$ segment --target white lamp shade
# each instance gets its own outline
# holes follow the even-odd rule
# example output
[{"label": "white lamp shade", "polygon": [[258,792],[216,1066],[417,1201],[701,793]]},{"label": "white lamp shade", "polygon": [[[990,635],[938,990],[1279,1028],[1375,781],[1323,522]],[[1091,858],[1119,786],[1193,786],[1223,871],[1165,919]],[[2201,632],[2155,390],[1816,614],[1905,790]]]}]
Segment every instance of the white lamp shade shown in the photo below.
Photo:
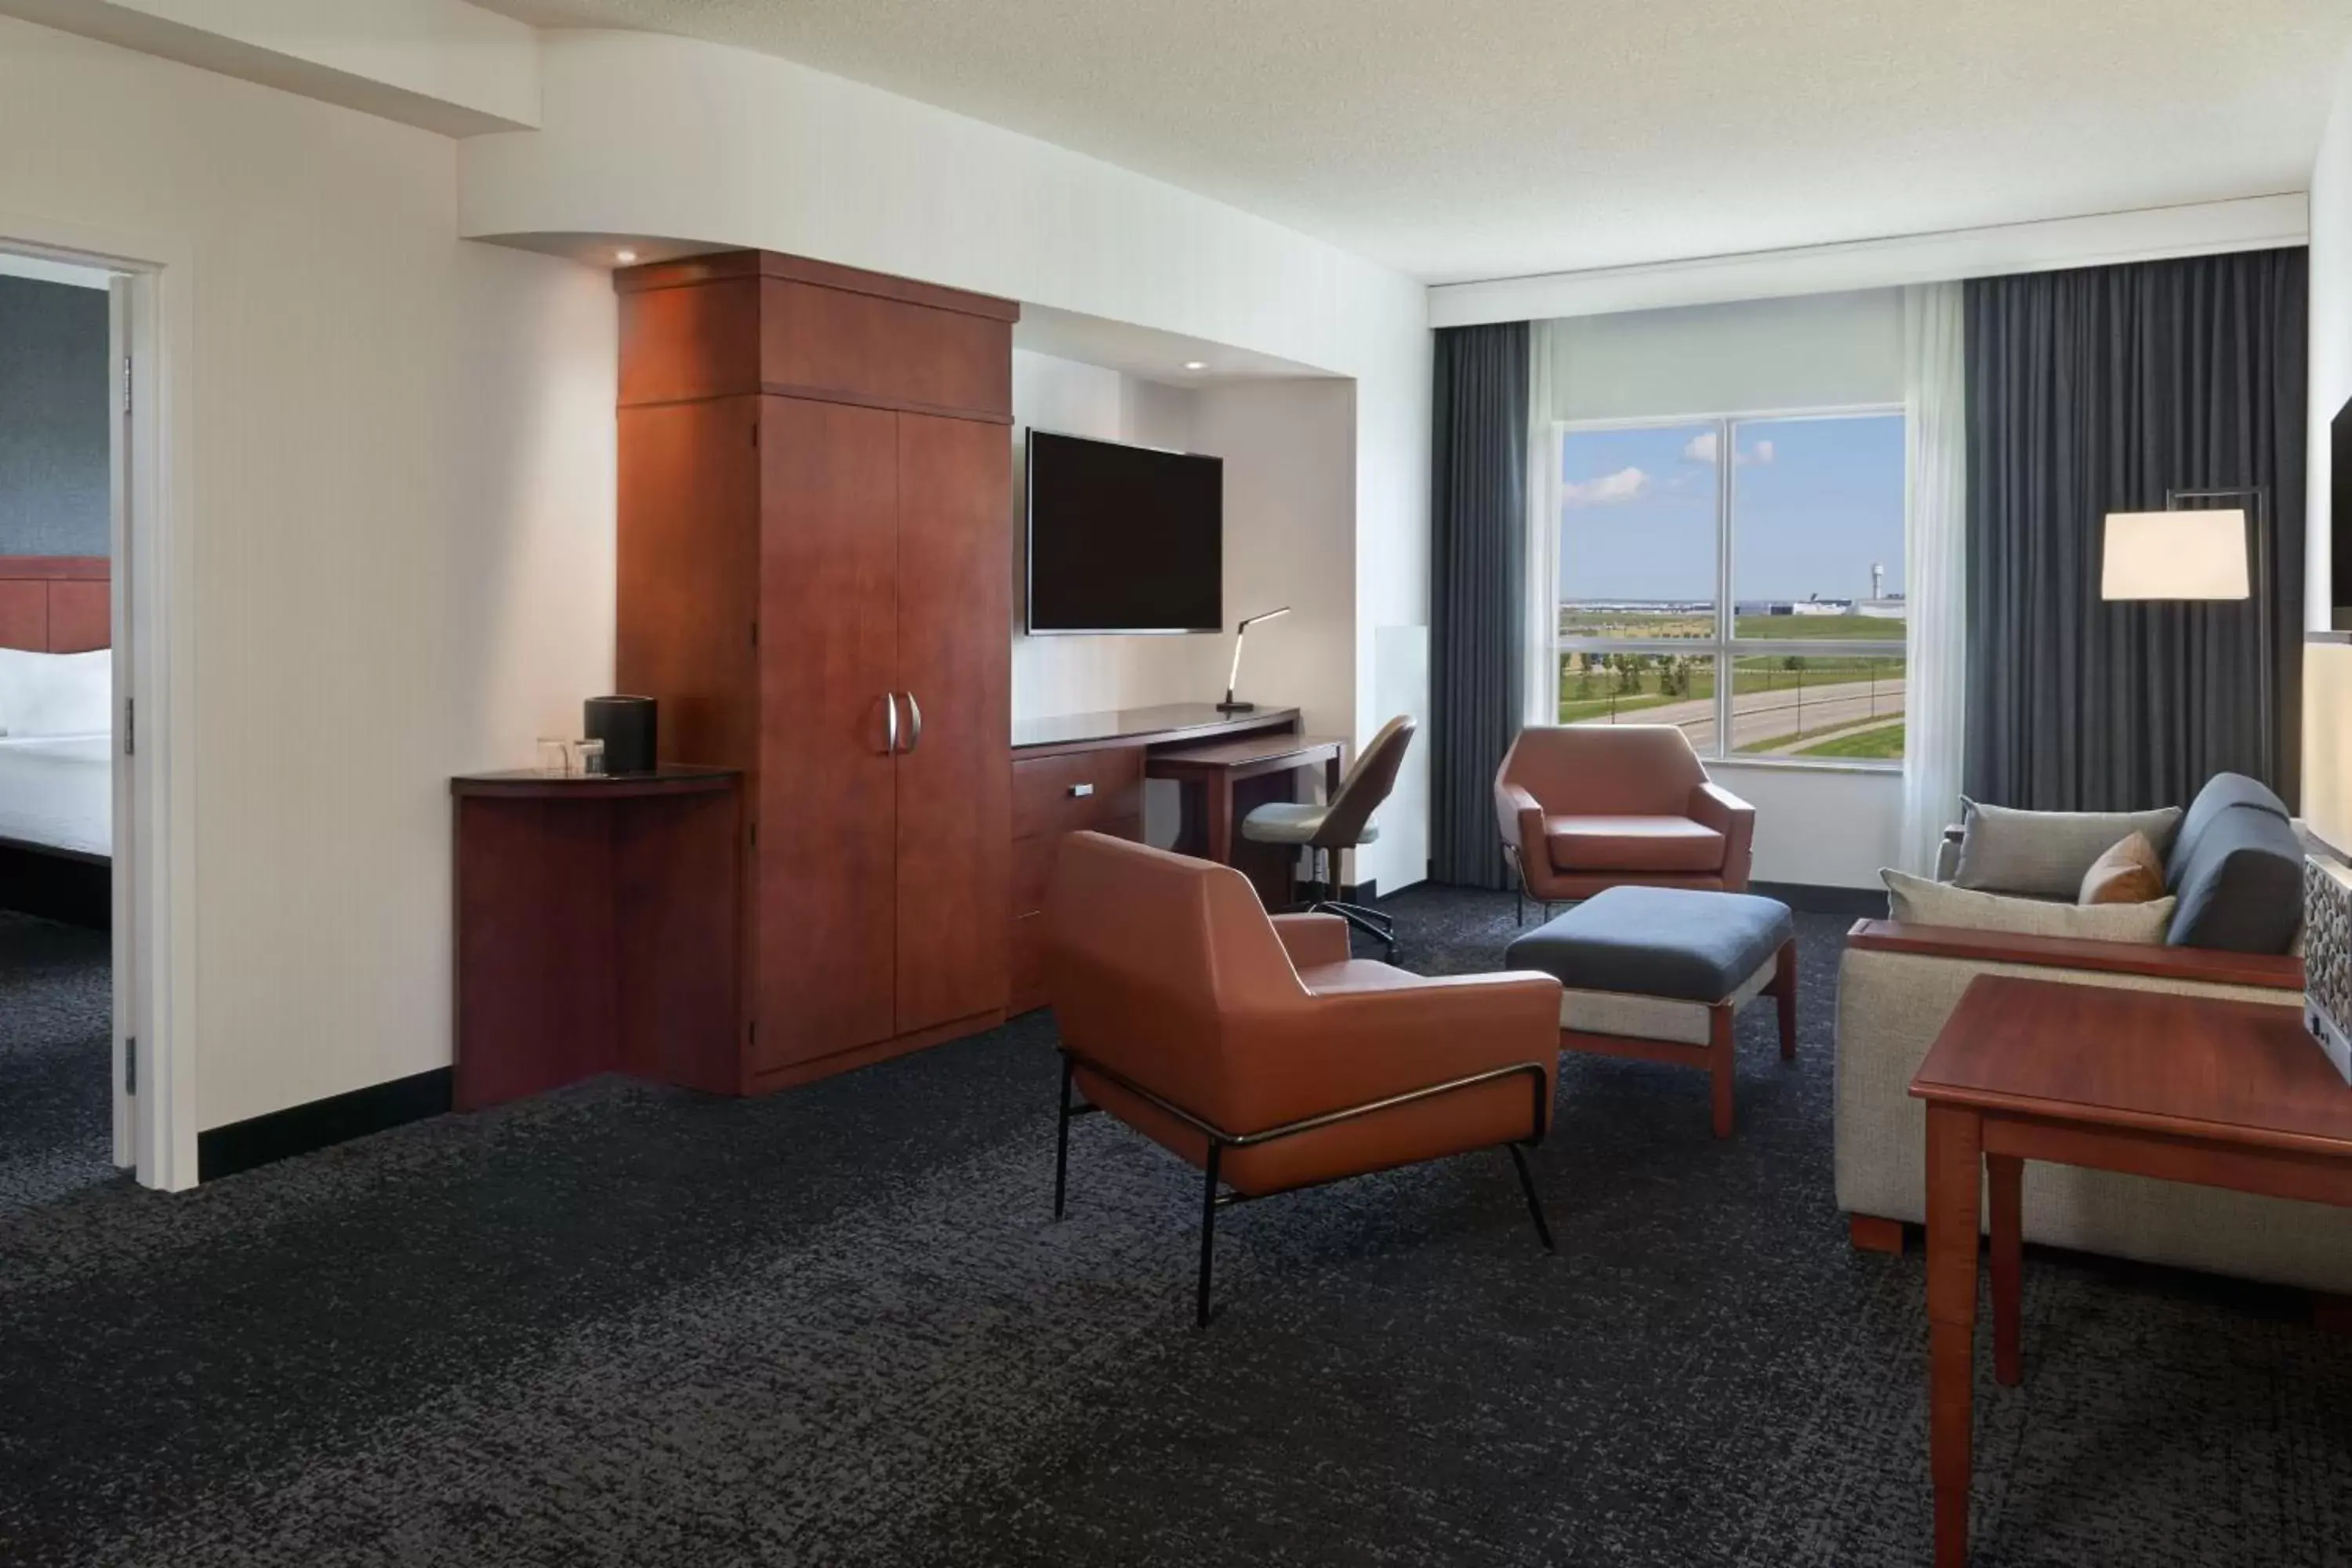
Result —
[{"label": "white lamp shade", "polygon": [[2112,512],[2105,516],[2101,596],[2106,600],[2243,600],[2250,596],[2246,514],[2241,508],[2149,512]]}]

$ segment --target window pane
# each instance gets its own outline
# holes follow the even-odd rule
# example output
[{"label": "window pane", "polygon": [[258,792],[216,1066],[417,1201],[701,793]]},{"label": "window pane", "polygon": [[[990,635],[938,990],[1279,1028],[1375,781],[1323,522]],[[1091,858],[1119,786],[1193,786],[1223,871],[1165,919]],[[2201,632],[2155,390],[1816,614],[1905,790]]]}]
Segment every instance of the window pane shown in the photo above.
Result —
[{"label": "window pane", "polygon": [[1717,661],[1713,654],[1685,655],[1586,652],[1565,652],[1560,655],[1559,721],[1564,724],[1628,722],[1676,724],[1704,754],[1713,754],[1717,731]]},{"label": "window pane", "polygon": [[1713,638],[1717,580],[1717,496],[1711,455],[1718,436],[1712,423],[1563,432],[1560,471],[1559,631],[1566,636]]},{"label": "window pane", "polygon": [[1735,634],[1738,637],[1787,640],[1833,638],[1900,640],[1905,613],[1905,422],[1900,413],[1849,416],[1748,420],[1734,425],[1733,527]]},{"label": "window pane", "polygon": [[1905,730],[1905,658],[1899,652],[1831,657],[1793,654],[1748,655],[1734,659],[1733,750],[1739,754],[1827,760],[1895,762],[1902,759]]}]

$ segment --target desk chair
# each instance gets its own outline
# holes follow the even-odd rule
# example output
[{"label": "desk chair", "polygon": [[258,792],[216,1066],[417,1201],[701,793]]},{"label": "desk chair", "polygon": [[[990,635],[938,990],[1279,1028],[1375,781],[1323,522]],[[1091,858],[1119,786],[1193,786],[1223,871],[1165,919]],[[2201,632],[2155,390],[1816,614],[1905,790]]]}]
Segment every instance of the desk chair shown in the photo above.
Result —
[{"label": "desk chair", "polygon": [[1321,805],[1273,802],[1253,810],[1241,824],[1242,836],[1249,841],[1306,847],[1319,858],[1316,877],[1325,891],[1305,912],[1333,914],[1385,944],[1387,958],[1392,962],[1397,952],[1393,920],[1387,913],[1340,900],[1341,852],[1377,840],[1378,827],[1368,819],[1391,792],[1400,765],[1417,727],[1409,716],[1398,716],[1384,725],[1348,770],[1331,798]]}]

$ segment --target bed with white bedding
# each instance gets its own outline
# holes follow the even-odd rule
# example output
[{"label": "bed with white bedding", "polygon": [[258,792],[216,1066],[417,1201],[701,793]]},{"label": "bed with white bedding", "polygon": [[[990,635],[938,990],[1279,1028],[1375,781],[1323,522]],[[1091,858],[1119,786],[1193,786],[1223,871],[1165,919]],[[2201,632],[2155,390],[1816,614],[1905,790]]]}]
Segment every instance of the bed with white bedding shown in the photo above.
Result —
[{"label": "bed with white bedding", "polygon": [[105,733],[51,736],[0,736],[0,840],[79,855],[104,858],[111,856],[111,737]]},{"label": "bed with white bedding", "polygon": [[0,556],[0,908],[104,930],[111,917],[112,722],[110,563],[105,557]]}]

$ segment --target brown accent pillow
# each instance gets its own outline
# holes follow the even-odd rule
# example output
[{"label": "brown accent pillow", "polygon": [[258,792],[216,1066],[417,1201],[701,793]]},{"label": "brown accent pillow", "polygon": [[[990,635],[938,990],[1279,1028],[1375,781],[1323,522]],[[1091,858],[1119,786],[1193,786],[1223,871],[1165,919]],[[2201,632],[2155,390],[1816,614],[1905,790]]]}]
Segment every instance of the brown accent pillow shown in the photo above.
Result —
[{"label": "brown accent pillow", "polygon": [[2080,885],[2077,903],[2082,906],[2149,902],[2165,896],[2164,867],[2147,836],[2136,830],[2103,853],[2087,870]]}]

